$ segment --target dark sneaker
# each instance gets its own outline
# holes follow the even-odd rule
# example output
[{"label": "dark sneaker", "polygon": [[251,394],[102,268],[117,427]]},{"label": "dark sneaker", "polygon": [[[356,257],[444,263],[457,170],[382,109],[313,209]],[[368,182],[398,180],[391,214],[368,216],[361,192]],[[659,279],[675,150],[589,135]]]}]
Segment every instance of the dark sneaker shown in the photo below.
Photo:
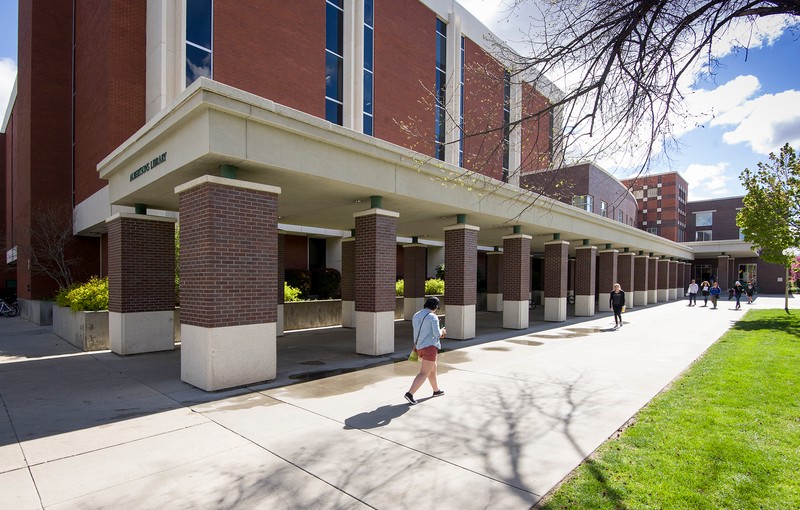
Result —
[{"label": "dark sneaker", "polygon": [[442,390],[438,390],[433,392],[432,396],[435,397],[443,396],[446,393]]},{"label": "dark sneaker", "polygon": [[410,392],[406,392],[404,396],[410,405],[416,405],[417,403],[413,396]]}]

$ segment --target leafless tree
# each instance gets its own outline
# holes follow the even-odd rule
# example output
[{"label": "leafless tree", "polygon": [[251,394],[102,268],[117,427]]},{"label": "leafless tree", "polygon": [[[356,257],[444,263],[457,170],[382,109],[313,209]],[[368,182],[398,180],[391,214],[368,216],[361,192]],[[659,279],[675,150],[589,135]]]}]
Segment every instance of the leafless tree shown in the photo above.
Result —
[{"label": "leafless tree", "polygon": [[30,260],[30,268],[33,273],[46,275],[63,288],[69,287],[74,281],[74,273],[80,263],[80,259],[71,256],[71,249],[75,239],[72,231],[72,212],[71,207],[54,204],[40,204],[32,215],[30,228],[18,242],[18,249],[25,258]]}]

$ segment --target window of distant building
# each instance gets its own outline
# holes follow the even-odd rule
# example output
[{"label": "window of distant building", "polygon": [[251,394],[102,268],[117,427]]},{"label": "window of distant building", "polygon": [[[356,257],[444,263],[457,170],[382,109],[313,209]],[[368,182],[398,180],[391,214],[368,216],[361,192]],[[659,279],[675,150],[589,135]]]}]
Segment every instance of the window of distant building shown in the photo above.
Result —
[{"label": "window of distant building", "polygon": [[649,188],[647,191],[647,197],[650,198],[656,198],[658,195],[658,188]]},{"label": "window of distant building", "polygon": [[443,161],[445,157],[446,119],[446,67],[447,63],[446,58],[447,37],[446,32],[447,26],[445,22],[437,18],[436,21],[436,83],[435,126],[435,139],[436,143],[435,154],[436,158]]},{"label": "window of distant building", "polygon": [[504,89],[503,112],[503,164],[502,181],[507,183],[509,172],[510,150],[510,119],[511,97],[511,76],[509,70],[504,70]]},{"label": "window of distant building", "polygon": [[632,193],[635,199],[640,200],[644,197],[644,190],[640,190],[634,190]]},{"label": "window of distant building", "polygon": [[593,197],[590,195],[583,195],[579,196],[574,196],[572,200],[572,205],[590,212],[593,212]]},{"label": "window of distant building", "polygon": [[326,0],[326,31],[325,76],[326,83],[325,94],[325,110],[326,120],[339,125],[343,125],[343,27],[344,13],[343,0]]},{"label": "window of distant building", "polygon": [[648,227],[646,230],[648,233],[656,235],[659,235],[659,227]]},{"label": "window of distant building", "polygon": [[600,209],[599,214],[604,217],[607,217],[608,213],[608,209],[607,202],[603,201],[600,201]]},{"label": "window of distant building", "polygon": [[696,231],[695,241],[711,241],[712,239],[712,232],[709,230],[705,230],[703,231]]},{"label": "window of distant building", "polygon": [[185,83],[187,87],[202,76],[212,79],[212,26],[213,0],[186,0],[186,41],[185,48],[186,54]]},{"label": "window of distant building", "polygon": [[461,36],[461,41],[460,49],[461,57],[460,80],[460,102],[459,125],[459,166],[463,168],[464,137],[464,98],[465,80],[464,81],[465,74],[465,37]]},{"label": "window of distant building", "polygon": [[712,219],[713,211],[707,211],[705,212],[697,212],[695,219],[695,227],[711,227],[713,223],[713,217]]},{"label": "window of distant building", "polygon": [[364,74],[363,78],[364,94],[363,132],[369,135],[373,135],[373,112],[374,76],[373,72],[374,56],[374,17],[373,0],[364,0]]}]

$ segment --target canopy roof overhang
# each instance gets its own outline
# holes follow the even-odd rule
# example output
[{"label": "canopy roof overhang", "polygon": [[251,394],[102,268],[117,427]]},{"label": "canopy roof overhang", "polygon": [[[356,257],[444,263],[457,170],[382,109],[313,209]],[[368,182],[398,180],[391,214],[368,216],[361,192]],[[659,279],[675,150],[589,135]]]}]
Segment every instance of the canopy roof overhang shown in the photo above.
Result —
[{"label": "canopy roof overhang", "polygon": [[479,246],[502,246],[504,236],[511,234],[517,224],[521,233],[532,235],[532,252],[543,252],[545,243],[557,234],[573,248],[585,244],[656,255],[688,260],[695,258],[692,248],[522,189],[351,130],[223,84],[202,78],[186,89],[170,106],[157,115],[98,165],[100,177],[109,181],[109,197],[111,205],[145,204],[148,208],[179,211],[176,187],[203,175],[220,175],[220,165],[237,166],[236,179],[280,187],[279,223],[347,231],[354,227],[353,214],[370,208],[370,196],[382,196],[381,208],[398,212],[397,236],[443,242],[445,227],[454,225],[458,214],[466,214],[466,223],[479,227]]}]

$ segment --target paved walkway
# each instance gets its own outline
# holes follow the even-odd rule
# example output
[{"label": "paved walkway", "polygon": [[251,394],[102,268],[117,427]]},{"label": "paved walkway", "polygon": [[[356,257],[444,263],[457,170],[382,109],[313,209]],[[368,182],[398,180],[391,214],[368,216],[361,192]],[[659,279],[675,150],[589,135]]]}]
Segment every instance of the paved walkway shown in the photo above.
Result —
[{"label": "paved walkway", "polygon": [[[490,328],[468,343],[450,342],[441,357],[440,382],[447,396],[431,400],[427,385],[417,394],[420,404],[410,408],[402,398],[419,366],[409,362],[392,363],[289,386],[273,383],[208,394],[179,381],[179,356],[172,352],[123,357],[106,352],[81,354],[50,331],[18,318],[0,320],[0,509],[12,509],[315,508],[434,508],[438,509],[529,508],[690,364],[743,315],[723,300],[719,310],[686,306],[685,300],[630,310],[623,328],[615,332],[607,312],[587,321],[534,327],[517,333]],[[287,359],[307,342],[345,350],[324,331],[290,336],[280,355]],[[783,308],[783,298],[761,296],[750,308]],[[800,309],[800,299],[792,299],[790,307]]]}]

